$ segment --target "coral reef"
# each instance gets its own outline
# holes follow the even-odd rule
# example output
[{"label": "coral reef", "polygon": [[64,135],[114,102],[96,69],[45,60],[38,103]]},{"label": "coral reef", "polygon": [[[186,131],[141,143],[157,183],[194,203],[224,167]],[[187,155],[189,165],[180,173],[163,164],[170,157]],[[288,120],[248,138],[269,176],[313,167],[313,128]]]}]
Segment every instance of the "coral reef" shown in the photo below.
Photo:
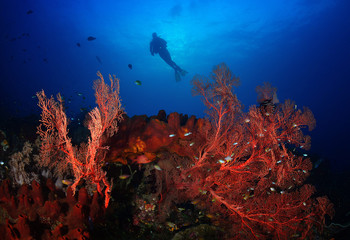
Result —
[{"label": "coral reef", "polygon": [[[251,106],[248,112],[244,112],[242,106],[232,89],[240,82],[223,63],[215,67],[210,78],[196,76],[193,80],[193,93],[200,96],[207,107],[208,118],[198,119],[194,116],[159,111],[157,116],[139,116],[129,117],[123,114],[119,97],[119,82],[110,76],[111,86],[105,84],[102,75],[95,85],[97,107],[88,114],[86,125],[90,131],[87,142],[74,147],[68,135],[68,121],[63,111],[63,99],[58,95],[58,101],[46,98],[44,92],[38,93],[39,105],[43,110],[41,124],[38,129],[42,143],[37,160],[37,172],[26,173],[26,167],[21,165],[34,157],[26,144],[21,154],[12,155],[11,180],[3,180],[0,187],[0,233],[6,239],[87,239],[92,238],[109,239],[208,239],[275,239],[311,239],[322,235],[326,215],[333,216],[333,207],[327,197],[313,196],[315,188],[305,182],[313,167],[307,152],[310,147],[310,137],[305,134],[316,126],[312,112],[308,108],[300,109],[289,99],[280,104],[276,96],[277,89],[267,83],[257,88],[259,106]],[[53,182],[63,179],[68,188],[57,188]],[[43,169],[54,173],[50,178],[39,176]],[[19,187],[10,182],[27,183]],[[22,170],[22,175],[18,174],[17,168]],[[35,180],[29,176],[36,176]]]},{"label": "coral reef", "polygon": [[77,197],[73,196],[73,192],[71,188],[67,189],[67,197],[62,190],[56,188],[49,178],[44,185],[34,181],[30,185],[24,184],[17,191],[11,187],[10,183],[7,179],[1,183],[0,190],[1,212],[0,232],[4,239],[65,239],[88,239],[89,235],[89,231],[88,226],[93,222],[98,222],[103,217],[105,209],[101,203],[102,197],[96,192],[93,197],[89,196],[85,188],[80,189]]}]

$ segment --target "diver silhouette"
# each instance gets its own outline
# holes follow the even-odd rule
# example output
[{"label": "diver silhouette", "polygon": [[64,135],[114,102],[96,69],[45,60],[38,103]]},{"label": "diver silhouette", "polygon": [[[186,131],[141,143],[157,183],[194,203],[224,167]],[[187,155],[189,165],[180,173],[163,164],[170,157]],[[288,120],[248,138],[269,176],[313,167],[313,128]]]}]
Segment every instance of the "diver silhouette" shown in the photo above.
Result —
[{"label": "diver silhouette", "polygon": [[180,81],[181,80],[181,76],[185,76],[188,72],[182,69],[173,61],[169,52],[167,49],[167,42],[163,39],[157,36],[158,35],[154,32],[152,35],[153,39],[150,43],[150,51],[152,55],[157,54],[171,67],[175,70],[175,77],[176,81]]}]

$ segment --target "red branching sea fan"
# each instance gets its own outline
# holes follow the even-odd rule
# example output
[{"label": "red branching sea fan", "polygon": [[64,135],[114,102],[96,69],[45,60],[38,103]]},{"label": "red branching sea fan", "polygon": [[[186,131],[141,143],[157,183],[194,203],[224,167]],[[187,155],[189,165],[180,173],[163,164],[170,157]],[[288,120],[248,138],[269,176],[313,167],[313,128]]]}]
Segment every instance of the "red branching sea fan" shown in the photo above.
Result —
[{"label": "red branching sea fan", "polygon": [[105,205],[107,208],[110,196],[109,193],[111,189],[111,185],[106,177],[106,173],[102,169],[105,152],[109,147],[103,145],[106,137],[112,136],[118,129],[117,122],[121,120],[123,112],[119,95],[119,81],[114,75],[113,78],[109,75],[110,85],[105,84],[103,76],[98,72],[99,79],[95,81],[94,85],[97,107],[89,112],[86,124],[91,133],[87,143],[83,143],[79,146],[73,146],[71,140],[68,136],[68,120],[64,111],[63,100],[59,93],[57,96],[57,103],[53,97],[47,98],[44,91],[36,93],[39,100],[38,106],[42,109],[41,119],[41,123],[38,128],[38,133],[41,138],[42,144],[41,144],[39,165],[47,167],[55,172],[56,176],[63,176],[72,173],[75,177],[74,182],[71,187],[74,193],[81,179],[85,179],[88,185],[97,190],[101,195],[104,188],[105,200]]},{"label": "red branching sea fan", "polygon": [[[208,109],[208,117],[193,135],[195,143],[186,163],[175,168],[167,174],[163,173],[163,179],[172,176],[166,191],[176,192],[178,201],[200,201],[205,204],[204,208],[226,220],[231,229],[231,237],[238,239],[278,239],[303,238],[314,235],[316,229],[323,229],[325,214],[332,215],[332,206],[326,197],[315,200],[311,197],[315,190],[313,186],[303,184],[312,167],[309,158],[292,151],[293,148],[306,149],[310,148],[310,137],[304,134],[304,128],[313,129],[315,125],[315,120],[310,110],[306,108],[301,112],[292,101],[288,100],[281,104],[269,103],[271,111],[267,110],[264,105],[251,107],[248,113],[244,113],[240,103],[232,91],[232,87],[237,85],[238,79],[233,76],[225,64],[220,64],[215,68],[211,77],[213,82],[201,76],[196,76],[193,81],[193,93],[201,96],[204,103]],[[270,85],[266,83],[263,87],[257,88],[260,93],[259,99],[267,98],[271,99],[277,90]]]}]

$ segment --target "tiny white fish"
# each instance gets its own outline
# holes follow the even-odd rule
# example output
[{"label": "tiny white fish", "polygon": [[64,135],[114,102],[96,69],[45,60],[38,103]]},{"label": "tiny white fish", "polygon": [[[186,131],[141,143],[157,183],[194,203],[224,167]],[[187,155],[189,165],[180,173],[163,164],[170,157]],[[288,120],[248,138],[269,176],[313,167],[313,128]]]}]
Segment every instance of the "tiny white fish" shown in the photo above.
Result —
[{"label": "tiny white fish", "polygon": [[295,104],[294,109],[297,109],[297,105],[296,106]]},{"label": "tiny white fish", "polygon": [[294,128],[297,127],[297,124],[293,123],[293,125],[292,125]]},{"label": "tiny white fish", "polygon": [[191,146],[192,146],[196,143],[192,142],[188,145]]},{"label": "tiny white fish", "polygon": [[184,136],[188,136],[192,134],[192,132],[188,132],[184,134]]},{"label": "tiny white fish", "polygon": [[159,165],[155,164],[157,165],[154,165],[154,168],[159,171],[161,171],[162,170]]},{"label": "tiny white fish", "polygon": [[309,156],[307,154],[303,154],[304,158],[305,157]]},{"label": "tiny white fish", "polygon": [[245,119],[245,122],[248,123],[250,122],[250,119]]},{"label": "tiny white fish", "polygon": [[225,161],[221,159],[217,161],[219,162],[218,163],[222,164],[226,162]]},{"label": "tiny white fish", "polygon": [[278,164],[282,162],[282,160],[280,160],[276,162]]},{"label": "tiny white fish", "polygon": [[270,188],[270,189],[272,192],[276,191],[275,188],[271,187]]},{"label": "tiny white fish", "polygon": [[233,145],[237,145],[239,143],[236,142],[234,143],[233,144]]},{"label": "tiny white fish", "polygon": [[0,161],[0,165],[4,165],[4,162],[2,161]]},{"label": "tiny white fish", "polygon": [[280,190],[280,194],[284,194],[286,192],[282,190],[281,192]]},{"label": "tiny white fish", "polygon": [[170,134],[169,137],[175,137],[177,135],[175,134]]},{"label": "tiny white fish", "polygon": [[228,156],[224,159],[228,162],[230,162],[232,159],[232,157],[230,156]]},{"label": "tiny white fish", "polygon": [[181,168],[181,167],[180,165],[175,168],[179,169]]}]

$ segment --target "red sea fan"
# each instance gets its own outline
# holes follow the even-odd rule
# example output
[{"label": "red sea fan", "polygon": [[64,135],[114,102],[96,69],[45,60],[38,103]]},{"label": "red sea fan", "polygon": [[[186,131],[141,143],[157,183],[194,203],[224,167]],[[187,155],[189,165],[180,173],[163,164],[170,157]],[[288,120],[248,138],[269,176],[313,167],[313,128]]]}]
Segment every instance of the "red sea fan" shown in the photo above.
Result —
[{"label": "red sea fan", "polygon": [[103,145],[105,141],[104,137],[110,137],[118,130],[117,126],[117,122],[121,120],[123,112],[119,95],[119,79],[109,76],[110,82],[110,86],[105,83],[102,75],[98,72],[99,79],[95,81],[94,85],[97,107],[89,112],[86,124],[90,131],[90,135],[87,144],[83,143],[78,147],[72,145],[71,140],[68,136],[68,120],[63,109],[63,100],[59,93],[57,96],[58,102],[56,102],[52,96],[48,99],[43,91],[36,94],[39,100],[38,106],[42,109],[41,119],[41,123],[37,129],[42,141],[39,164],[48,167],[56,173],[56,176],[63,176],[72,173],[75,178],[72,187],[74,193],[81,179],[85,179],[87,183],[93,190],[95,187],[100,194],[104,188],[105,198],[105,206],[108,207],[109,197],[111,186],[106,177],[106,173],[102,169],[105,152],[109,147]]},{"label": "red sea fan", "polygon": [[264,105],[250,107],[249,113],[243,113],[241,105],[237,98],[232,92],[232,87],[238,83],[225,64],[220,64],[214,69],[211,82],[206,78],[196,76],[193,81],[195,94],[201,95],[204,103],[208,109],[208,118],[205,125],[192,134],[198,137],[193,139],[194,143],[188,163],[173,170],[179,173],[172,179],[174,186],[167,186],[169,190],[176,187],[179,198],[186,202],[198,199],[205,204],[207,211],[221,215],[231,227],[231,237],[239,239],[282,239],[311,237],[315,233],[315,229],[323,224],[325,214],[330,214],[332,208],[329,201],[316,201],[311,197],[315,190],[312,186],[303,184],[311,169],[311,164],[309,159],[292,151],[295,147],[307,149],[310,145],[310,138],[304,134],[303,130],[306,126],[311,130],[315,125],[315,121],[311,111],[305,108],[304,111],[297,109],[292,101],[286,101],[282,104],[276,105],[273,100],[277,90],[267,83],[258,89],[260,100],[269,100],[269,109]]}]

